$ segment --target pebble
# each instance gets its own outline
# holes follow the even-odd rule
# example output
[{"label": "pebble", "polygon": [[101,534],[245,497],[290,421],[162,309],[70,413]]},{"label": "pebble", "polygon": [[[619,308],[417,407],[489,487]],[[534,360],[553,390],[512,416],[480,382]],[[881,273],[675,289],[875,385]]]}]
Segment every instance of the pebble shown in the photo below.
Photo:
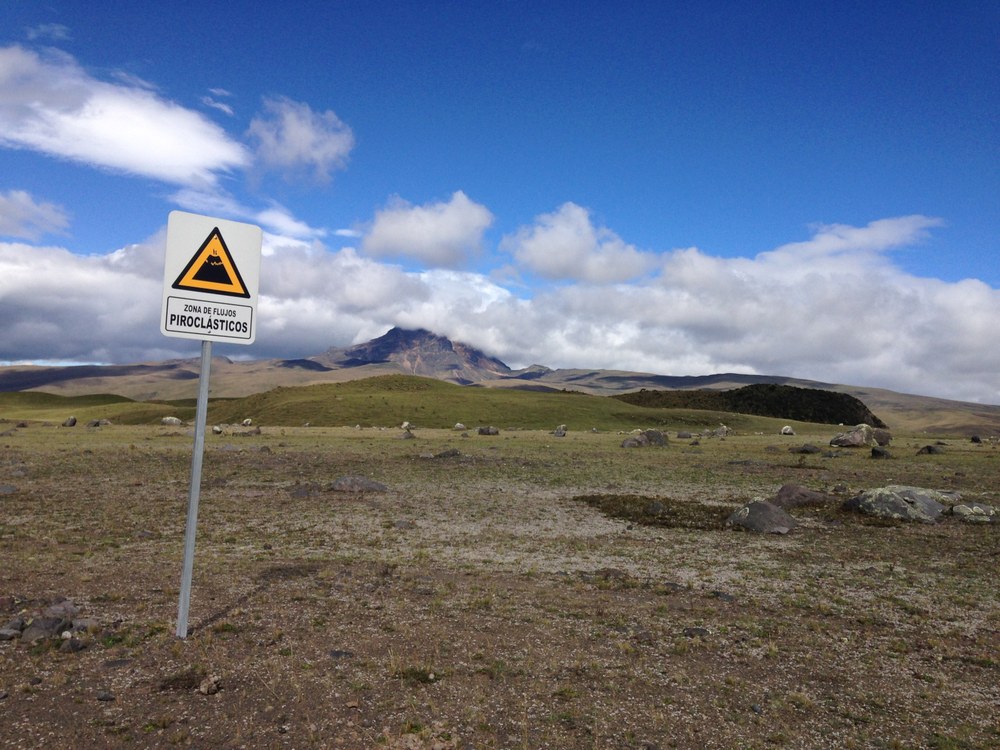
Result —
[{"label": "pebble", "polygon": [[96,699],[101,702],[111,702],[115,701],[115,697],[110,691],[102,690],[97,693]]}]

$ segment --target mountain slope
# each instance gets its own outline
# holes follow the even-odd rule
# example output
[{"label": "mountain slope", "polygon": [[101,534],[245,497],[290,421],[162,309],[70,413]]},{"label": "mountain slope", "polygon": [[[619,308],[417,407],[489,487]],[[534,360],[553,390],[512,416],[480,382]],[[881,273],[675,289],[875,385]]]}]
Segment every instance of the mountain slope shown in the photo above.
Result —
[{"label": "mountain slope", "polygon": [[[543,391],[573,391],[606,396],[642,390],[732,390],[755,383],[810,388],[847,394],[858,399],[894,430],[912,433],[1000,436],[1000,406],[971,404],[877,389],[776,376],[723,373],[704,376],[672,376],[613,370],[553,369],[538,365],[515,371],[501,361],[469,346],[423,330],[393,329],[375,340],[345,348],[332,348],[322,354],[305,358],[235,362],[221,356],[212,359],[210,396],[214,398],[235,398],[268,391],[274,388],[339,383],[385,375],[417,375],[458,384]],[[35,390],[67,396],[103,393],[115,394],[142,401],[194,399],[198,392],[199,359],[128,365],[57,367],[17,366],[0,368],[0,392]]]}]

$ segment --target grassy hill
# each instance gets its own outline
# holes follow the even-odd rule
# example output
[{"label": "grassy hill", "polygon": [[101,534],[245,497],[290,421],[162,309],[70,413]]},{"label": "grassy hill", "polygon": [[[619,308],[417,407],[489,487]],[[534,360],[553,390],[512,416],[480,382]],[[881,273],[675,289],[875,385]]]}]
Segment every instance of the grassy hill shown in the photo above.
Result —
[{"label": "grassy hill", "polygon": [[[659,401],[639,397],[637,403],[570,390],[529,390],[462,386],[430,378],[405,375],[385,375],[364,379],[297,387],[281,387],[240,398],[210,399],[208,420],[212,424],[236,424],[249,417],[259,424],[275,426],[397,426],[406,420],[420,428],[451,428],[460,421],[470,429],[490,424],[501,429],[551,430],[563,423],[572,431],[648,428],[700,431],[723,423],[740,432],[776,432],[785,424],[818,424],[824,421],[796,399],[789,401],[798,411],[753,416],[752,408],[694,391],[667,392]],[[188,422],[195,417],[195,399],[168,401],[138,401],[115,395],[62,396],[35,391],[0,393],[0,421],[27,420],[58,423],[73,415],[82,423],[95,419],[108,419],[117,424],[157,424],[163,416],[175,416]],[[955,413],[951,423],[943,417],[952,413],[943,410],[935,416],[934,435],[963,435],[976,428],[983,436],[993,434],[988,413],[979,429],[969,424],[968,415]],[[927,418],[915,413],[903,424],[898,410],[887,415],[888,426],[898,433],[925,432]],[[869,420],[838,418],[846,424]],[[824,399],[829,392],[816,391]]]},{"label": "grassy hill", "polygon": [[75,416],[79,422],[85,423],[94,419],[108,419],[117,424],[144,424],[158,422],[163,416],[176,416],[181,419],[193,419],[195,412],[195,401],[171,402],[137,402],[121,396],[110,394],[100,394],[80,396],[64,396],[34,391],[28,392],[0,392],[0,420],[15,421],[23,420],[61,423],[71,416]]},{"label": "grassy hill", "polygon": [[715,428],[721,421],[740,431],[778,431],[779,421],[708,410],[686,409],[649,409],[608,398],[569,391],[545,392],[466,387],[422,377],[390,375],[362,380],[297,388],[280,388],[245,398],[209,404],[209,420],[214,423],[236,423],[248,417],[261,424],[296,426],[307,424],[318,426],[395,426],[407,421],[419,428],[451,428],[460,421],[470,429],[491,424],[501,429],[551,430],[565,423],[570,430],[620,430],[637,428],[692,429]]}]

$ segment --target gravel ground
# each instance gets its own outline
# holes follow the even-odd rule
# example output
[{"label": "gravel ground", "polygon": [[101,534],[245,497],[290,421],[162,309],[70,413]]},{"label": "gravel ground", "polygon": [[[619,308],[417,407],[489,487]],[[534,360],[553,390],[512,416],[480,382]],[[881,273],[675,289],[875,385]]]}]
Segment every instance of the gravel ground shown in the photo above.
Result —
[{"label": "gravel ground", "polygon": [[[777,436],[741,436],[625,451],[613,434],[508,433],[492,438],[428,431],[403,441],[396,430],[266,429],[254,437],[210,436],[205,458],[189,636],[175,638],[191,440],[181,429],[107,427],[91,430],[31,425],[0,438],[0,626],[22,613],[28,619],[65,598],[90,622],[73,637],[82,649],[68,650],[62,638],[0,641],[0,747],[451,748],[987,748],[1000,746],[1000,617],[996,589],[1000,527],[944,522],[932,525],[869,523],[831,507],[811,510],[788,536],[651,525],[605,516],[578,497],[628,494],[735,509],[792,481],[845,498],[862,489],[893,481],[955,491],[998,504],[1000,465],[996,449],[953,441],[941,455],[917,457],[904,440],[894,461],[874,461],[859,452],[801,459]],[[381,492],[335,493],[329,486],[341,476],[365,476],[387,486]],[[431,458],[448,447],[459,455]]]}]

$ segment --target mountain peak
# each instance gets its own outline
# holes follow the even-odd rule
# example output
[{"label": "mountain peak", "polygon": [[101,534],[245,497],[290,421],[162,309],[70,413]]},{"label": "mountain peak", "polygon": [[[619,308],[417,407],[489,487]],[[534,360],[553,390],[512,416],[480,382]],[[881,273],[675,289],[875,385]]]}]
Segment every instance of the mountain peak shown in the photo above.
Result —
[{"label": "mountain peak", "polygon": [[316,360],[342,367],[357,367],[376,364],[392,364],[402,372],[445,380],[462,384],[476,383],[509,374],[511,369],[500,360],[489,356],[473,347],[433,333],[425,329],[412,329],[392,328],[382,336],[367,342],[343,349],[331,349]]}]

